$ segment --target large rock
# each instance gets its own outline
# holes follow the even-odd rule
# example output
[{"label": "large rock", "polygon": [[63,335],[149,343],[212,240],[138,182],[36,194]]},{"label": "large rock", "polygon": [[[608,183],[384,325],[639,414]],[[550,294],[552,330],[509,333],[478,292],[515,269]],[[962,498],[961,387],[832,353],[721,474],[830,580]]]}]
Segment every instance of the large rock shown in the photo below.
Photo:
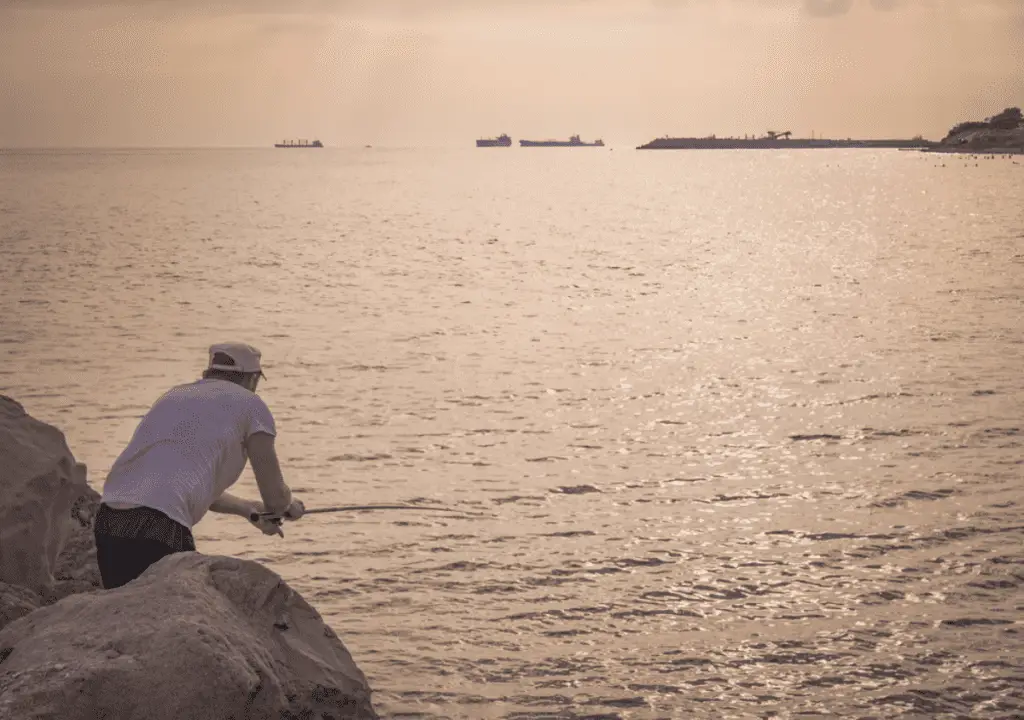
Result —
[{"label": "large rock", "polygon": [[15,620],[0,632],[0,718],[86,720],[103,717],[119,720],[172,720],[210,718],[220,720],[311,720],[376,719],[367,682],[340,640],[313,609],[277,575],[256,562],[179,552],[158,562],[132,583],[114,590],[74,595]]},{"label": "large rock", "polygon": [[14,620],[28,614],[38,608],[43,603],[38,595],[23,587],[0,582],[0,630]]},{"label": "large rock", "polygon": [[55,584],[52,590],[44,598],[47,603],[54,602],[71,594],[103,589],[96,558],[96,549],[93,528],[93,521],[101,500],[100,494],[88,487],[85,493],[76,500],[72,506],[70,514],[70,531],[61,554],[59,555],[54,573]]},{"label": "large rock", "polygon": [[59,430],[28,415],[20,404],[5,396],[0,396],[0,581],[23,586],[43,595],[53,590],[56,562],[70,530],[70,511],[74,502],[88,491],[85,466],[76,462],[63,435]]}]

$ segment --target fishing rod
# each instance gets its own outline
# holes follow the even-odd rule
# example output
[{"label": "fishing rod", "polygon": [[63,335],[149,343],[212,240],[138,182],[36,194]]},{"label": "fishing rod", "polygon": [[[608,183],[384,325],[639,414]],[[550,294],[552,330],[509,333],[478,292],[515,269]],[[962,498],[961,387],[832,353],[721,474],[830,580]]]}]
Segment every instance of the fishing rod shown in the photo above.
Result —
[{"label": "fishing rod", "polygon": [[[471,517],[487,517],[482,513],[476,513],[458,510],[441,506],[431,506],[388,504],[378,504],[374,505],[362,505],[338,506],[308,509],[302,515],[326,513],[383,510],[411,510],[443,512]],[[254,512],[249,515],[250,522],[257,522],[262,519],[278,524],[284,519],[290,519],[286,513],[261,512]]]}]

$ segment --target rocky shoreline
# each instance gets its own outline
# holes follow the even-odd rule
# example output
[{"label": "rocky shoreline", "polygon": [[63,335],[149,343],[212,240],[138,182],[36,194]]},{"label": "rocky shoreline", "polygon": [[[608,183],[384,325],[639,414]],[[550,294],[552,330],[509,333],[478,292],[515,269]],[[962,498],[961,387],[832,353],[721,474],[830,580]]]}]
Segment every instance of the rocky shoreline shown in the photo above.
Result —
[{"label": "rocky shoreline", "polygon": [[924,150],[924,152],[982,154],[1024,154],[1024,117],[1020,108],[1012,107],[983,121],[970,121],[958,124],[951,129],[945,138],[934,146]]},{"label": "rocky shoreline", "polygon": [[257,562],[197,553],[178,553],[159,562],[138,579],[117,590],[101,590],[91,527],[100,496],[86,482],[86,467],[75,460],[61,431],[30,416],[18,402],[0,395],[0,717],[32,720],[108,718],[112,720],[166,720],[201,717],[258,720],[377,720],[367,680],[340,639],[316,611],[278,575]]}]

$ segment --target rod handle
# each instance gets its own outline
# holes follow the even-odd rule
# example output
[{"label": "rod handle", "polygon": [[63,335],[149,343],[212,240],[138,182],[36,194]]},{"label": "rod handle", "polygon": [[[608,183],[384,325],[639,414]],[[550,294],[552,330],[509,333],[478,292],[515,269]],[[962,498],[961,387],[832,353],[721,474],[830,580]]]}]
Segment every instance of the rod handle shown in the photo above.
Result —
[{"label": "rod handle", "polygon": [[257,522],[261,519],[269,519],[273,524],[280,525],[283,519],[290,516],[286,514],[279,514],[267,512],[251,512],[248,519],[252,522]]}]

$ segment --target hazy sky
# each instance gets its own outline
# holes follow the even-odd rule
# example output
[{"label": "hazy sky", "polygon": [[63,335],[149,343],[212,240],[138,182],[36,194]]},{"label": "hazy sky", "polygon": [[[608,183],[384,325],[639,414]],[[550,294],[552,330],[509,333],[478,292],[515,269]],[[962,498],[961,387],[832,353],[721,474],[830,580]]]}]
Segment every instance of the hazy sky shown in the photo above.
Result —
[{"label": "hazy sky", "polygon": [[328,145],[465,145],[477,137],[505,132],[520,137],[603,137],[608,144],[633,146],[657,136],[761,133],[768,129],[839,136],[941,136],[958,120],[978,119],[1024,101],[1024,0],[220,0],[0,0],[0,146],[265,146],[285,137],[319,137]]}]

